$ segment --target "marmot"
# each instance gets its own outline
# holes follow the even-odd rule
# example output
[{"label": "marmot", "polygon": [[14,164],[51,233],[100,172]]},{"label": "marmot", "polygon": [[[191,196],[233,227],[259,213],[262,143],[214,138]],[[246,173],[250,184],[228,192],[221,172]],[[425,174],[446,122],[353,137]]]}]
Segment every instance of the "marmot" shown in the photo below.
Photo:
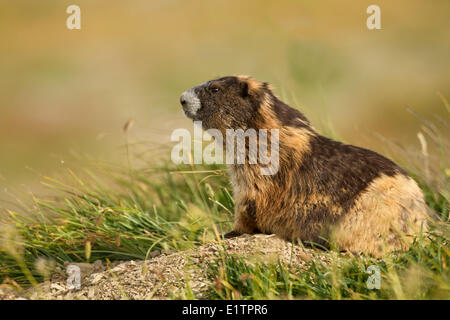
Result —
[{"label": "marmot", "polygon": [[273,233],[287,240],[300,240],[328,246],[333,244],[342,250],[380,256],[387,251],[407,249],[415,233],[427,230],[428,210],[421,190],[413,179],[392,161],[373,151],[331,140],[317,133],[302,113],[284,103],[276,96],[268,83],[258,81],[248,76],[228,76],[206,82],[184,92],[180,99],[185,115],[194,120],[201,121],[204,129],[214,128],[223,132],[227,129],[279,129],[279,169],[275,175],[261,175],[258,164],[230,164],[229,169],[235,202],[235,221],[233,231],[224,236],[229,237],[247,233]]}]

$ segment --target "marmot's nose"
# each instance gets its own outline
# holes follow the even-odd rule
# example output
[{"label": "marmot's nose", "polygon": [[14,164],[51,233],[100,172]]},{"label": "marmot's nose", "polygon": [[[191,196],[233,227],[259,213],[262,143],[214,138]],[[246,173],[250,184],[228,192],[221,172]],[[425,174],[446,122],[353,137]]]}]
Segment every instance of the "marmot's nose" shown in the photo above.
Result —
[{"label": "marmot's nose", "polygon": [[186,102],[186,101],[183,96],[183,94],[180,98],[180,104],[181,102],[182,106],[185,106]]}]

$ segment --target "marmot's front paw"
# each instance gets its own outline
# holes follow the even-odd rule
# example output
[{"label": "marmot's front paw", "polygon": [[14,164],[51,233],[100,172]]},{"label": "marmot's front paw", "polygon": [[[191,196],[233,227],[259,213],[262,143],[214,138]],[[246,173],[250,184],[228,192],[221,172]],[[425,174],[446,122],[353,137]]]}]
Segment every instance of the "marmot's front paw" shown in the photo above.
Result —
[{"label": "marmot's front paw", "polygon": [[224,236],[223,234],[223,238],[227,239],[239,236],[243,233],[240,233],[236,231],[232,231],[228,233],[227,232]]}]

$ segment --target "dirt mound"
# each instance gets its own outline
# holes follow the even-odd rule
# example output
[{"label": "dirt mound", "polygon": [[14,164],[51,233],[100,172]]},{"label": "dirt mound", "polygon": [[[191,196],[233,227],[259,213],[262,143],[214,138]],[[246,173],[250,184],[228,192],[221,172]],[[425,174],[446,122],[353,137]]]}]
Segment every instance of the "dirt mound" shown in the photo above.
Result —
[{"label": "dirt mound", "polygon": [[[313,250],[303,248],[299,245],[293,245],[273,235],[244,235],[239,237],[225,240],[221,243],[213,242],[194,249],[178,252],[161,254],[145,261],[129,261],[116,263],[107,267],[99,261],[92,264],[81,263],[77,264],[81,271],[81,288],[77,290],[68,288],[66,277],[57,276],[29,291],[20,293],[0,287],[0,299],[158,299],[179,298],[183,297],[186,280],[196,298],[204,298],[207,289],[210,284],[206,274],[207,262],[217,257],[224,247],[228,253],[242,256],[248,261],[262,258],[266,261],[275,261],[279,259],[284,262],[303,266],[305,262],[312,258]],[[317,258],[317,251],[314,249],[314,257]]]}]

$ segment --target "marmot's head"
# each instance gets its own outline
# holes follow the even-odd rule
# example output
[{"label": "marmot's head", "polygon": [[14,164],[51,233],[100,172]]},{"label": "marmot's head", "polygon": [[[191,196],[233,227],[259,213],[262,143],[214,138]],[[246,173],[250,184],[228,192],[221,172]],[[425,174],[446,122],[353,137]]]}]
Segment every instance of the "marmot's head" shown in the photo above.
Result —
[{"label": "marmot's head", "polygon": [[271,95],[268,83],[263,83],[246,76],[228,76],[209,81],[185,91],[180,98],[184,113],[188,117],[196,121],[201,121],[204,129],[216,128],[220,130],[229,129],[247,129],[255,119],[257,112],[267,95]]}]

